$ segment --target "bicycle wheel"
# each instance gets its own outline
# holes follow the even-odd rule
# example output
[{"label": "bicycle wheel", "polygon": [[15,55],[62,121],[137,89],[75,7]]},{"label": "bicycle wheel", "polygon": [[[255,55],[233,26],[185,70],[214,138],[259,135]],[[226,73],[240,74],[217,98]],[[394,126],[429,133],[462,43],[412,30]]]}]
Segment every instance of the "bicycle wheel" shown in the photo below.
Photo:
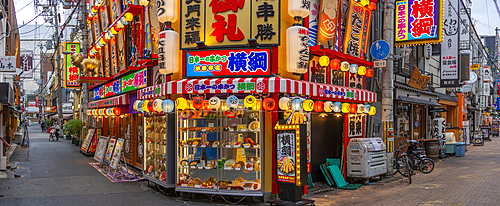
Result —
[{"label": "bicycle wheel", "polygon": [[409,184],[413,183],[412,182],[411,176],[412,176],[413,171],[410,164],[410,160],[407,155],[405,158],[406,169],[405,167],[405,173],[406,173],[409,180]]},{"label": "bicycle wheel", "polygon": [[427,158],[426,158],[424,159],[422,160],[424,161],[420,161],[419,166],[419,170],[423,173],[427,174],[433,171],[434,167],[434,163],[431,159]]},{"label": "bicycle wheel", "polygon": [[396,162],[397,168],[398,166],[397,172],[398,172],[404,177],[408,177],[408,176],[405,171],[406,171],[407,166],[406,162],[407,162],[406,158],[408,157],[406,156],[402,156],[398,158]]}]

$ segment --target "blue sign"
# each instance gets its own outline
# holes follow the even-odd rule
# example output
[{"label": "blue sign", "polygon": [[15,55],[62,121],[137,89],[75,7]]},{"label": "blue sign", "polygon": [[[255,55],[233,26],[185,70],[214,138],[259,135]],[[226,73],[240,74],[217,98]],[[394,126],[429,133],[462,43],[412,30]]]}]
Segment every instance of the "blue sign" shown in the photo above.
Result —
[{"label": "blue sign", "polygon": [[496,110],[500,110],[500,97],[497,97],[496,104],[497,107]]},{"label": "blue sign", "polygon": [[384,40],[378,40],[372,44],[370,51],[373,58],[379,60],[385,59],[389,55],[390,49],[389,43]]}]

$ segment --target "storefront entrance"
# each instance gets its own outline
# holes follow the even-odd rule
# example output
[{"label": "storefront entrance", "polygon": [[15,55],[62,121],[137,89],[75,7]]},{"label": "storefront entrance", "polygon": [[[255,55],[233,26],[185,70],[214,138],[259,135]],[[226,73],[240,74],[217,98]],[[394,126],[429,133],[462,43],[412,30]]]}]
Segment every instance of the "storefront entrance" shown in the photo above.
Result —
[{"label": "storefront entrance", "polygon": [[344,120],[343,116],[337,117],[334,115],[329,115],[325,117],[321,117],[315,113],[312,114],[311,131],[311,174],[314,182],[321,181],[326,181],[326,180],[320,169],[320,164],[326,163],[326,158],[333,158],[340,159],[342,155],[342,148],[343,142],[342,140],[344,128]]}]

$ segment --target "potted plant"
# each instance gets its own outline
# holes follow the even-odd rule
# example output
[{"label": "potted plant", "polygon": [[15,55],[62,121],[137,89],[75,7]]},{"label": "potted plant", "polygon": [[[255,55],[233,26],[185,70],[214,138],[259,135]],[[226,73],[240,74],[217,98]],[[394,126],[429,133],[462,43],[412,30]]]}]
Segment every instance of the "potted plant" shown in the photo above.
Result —
[{"label": "potted plant", "polygon": [[81,120],[77,119],[72,119],[69,121],[64,125],[65,131],[68,131],[71,136],[73,137],[72,139],[72,143],[76,145],[79,145],[79,138],[81,134],[81,130],[83,126],[83,124]]}]

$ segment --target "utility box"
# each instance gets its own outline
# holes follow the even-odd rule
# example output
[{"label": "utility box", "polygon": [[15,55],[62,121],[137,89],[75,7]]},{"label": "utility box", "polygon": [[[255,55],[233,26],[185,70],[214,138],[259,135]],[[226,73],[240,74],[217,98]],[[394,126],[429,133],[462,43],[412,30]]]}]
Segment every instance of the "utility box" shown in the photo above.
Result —
[{"label": "utility box", "polygon": [[350,177],[364,178],[368,179],[372,177],[377,176],[384,175],[387,171],[386,154],[386,146],[381,138],[354,138],[349,141],[347,153],[347,176]]},{"label": "utility box", "polygon": [[455,145],[456,141],[455,134],[452,132],[446,132],[446,142],[445,153],[448,154],[454,154],[455,152]]}]

